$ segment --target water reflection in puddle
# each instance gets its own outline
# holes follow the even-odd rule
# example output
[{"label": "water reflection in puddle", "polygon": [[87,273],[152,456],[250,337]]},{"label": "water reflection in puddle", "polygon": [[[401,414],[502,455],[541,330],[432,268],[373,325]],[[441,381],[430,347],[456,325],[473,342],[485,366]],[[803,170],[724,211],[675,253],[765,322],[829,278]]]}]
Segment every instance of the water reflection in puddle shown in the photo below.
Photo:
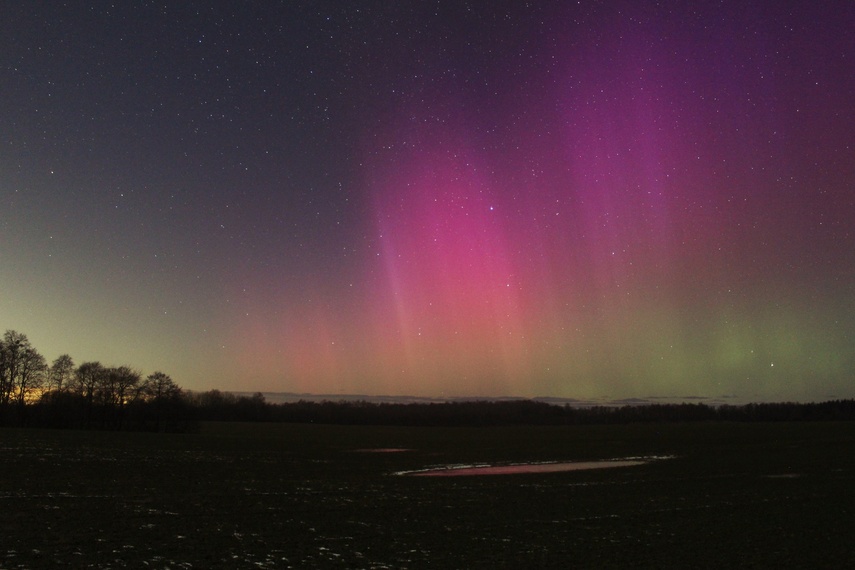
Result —
[{"label": "water reflection in puddle", "polygon": [[660,458],[636,458],[631,459],[569,462],[534,463],[503,465],[452,465],[436,468],[412,471],[405,471],[394,473],[398,475],[437,477],[471,476],[488,475],[499,475],[529,473],[544,473],[628,467],[646,464],[651,460]]}]

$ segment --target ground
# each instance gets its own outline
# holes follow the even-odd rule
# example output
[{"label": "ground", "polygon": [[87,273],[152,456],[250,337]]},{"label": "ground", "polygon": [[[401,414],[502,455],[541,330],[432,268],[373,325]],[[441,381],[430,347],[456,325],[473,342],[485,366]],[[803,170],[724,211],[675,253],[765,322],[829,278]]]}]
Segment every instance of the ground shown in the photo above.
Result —
[{"label": "ground", "polygon": [[[79,568],[585,568],[855,567],[851,522],[855,509],[855,453],[855,423],[689,424],[606,426],[468,428],[418,428],[216,423],[202,425],[199,433],[182,435],[0,429],[0,569],[55,567],[59,564]],[[398,476],[395,472],[453,463],[591,460],[644,455],[674,455],[669,459],[638,466],[597,471],[442,478]],[[406,449],[387,453],[364,452],[376,448]]]}]

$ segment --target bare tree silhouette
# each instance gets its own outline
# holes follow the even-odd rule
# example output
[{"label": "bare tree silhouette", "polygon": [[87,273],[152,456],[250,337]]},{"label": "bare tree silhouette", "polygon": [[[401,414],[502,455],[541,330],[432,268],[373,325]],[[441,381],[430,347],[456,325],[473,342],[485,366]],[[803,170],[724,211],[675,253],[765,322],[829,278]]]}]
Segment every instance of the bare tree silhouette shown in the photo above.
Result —
[{"label": "bare tree silhouette", "polygon": [[141,393],[144,400],[153,406],[155,418],[156,430],[161,431],[168,412],[170,412],[181,396],[182,392],[181,388],[167,374],[158,371],[148,376],[143,383],[141,389]]},{"label": "bare tree silhouette", "polygon": [[0,342],[0,418],[7,416],[11,404],[15,404],[19,422],[23,424],[25,417],[26,405],[31,397],[41,389],[45,381],[48,368],[45,359],[31,344],[25,334],[12,330],[7,330]]},{"label": "bare tree silhouette", "polygon": [[54,390],[60,392],[70,389],[70,385],[74,376],[74,366],[73,359],[67,354],[62,354],[53,361],[49,371],[47,387],[50,390]]},{"label": "bare tree silhouette", "polygon": [[84,362],[76,369],[74,379],[74,392],[83,398],[84,402],[84,425],[88,426],[91,425],[96,393],[102,381],[102,377],[106,374],[105,368],[98,361]]}]

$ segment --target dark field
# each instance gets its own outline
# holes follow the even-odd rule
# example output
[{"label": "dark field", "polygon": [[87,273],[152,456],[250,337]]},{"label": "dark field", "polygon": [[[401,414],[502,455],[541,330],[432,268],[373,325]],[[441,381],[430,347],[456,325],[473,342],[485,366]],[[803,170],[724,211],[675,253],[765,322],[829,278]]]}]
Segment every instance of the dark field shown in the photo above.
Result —
[{"label": "dark field", "polygon": [[[489,568],[498,567],[617,568],[855,568],[855,422],[843,423],[705,424],[545,427],[462,428],[359,427],[275,424],[203,424],[201,433],[182,435],[0,429],[0,568],[90,567],[95,568]],[[450,463],[604,459],[644,455],[675,455],[673,459],[633,467],[558,473],[442,478],[393,476],[393,472]],[[374,448],[405,448],[410,451],[387,453],[356,451]]]}]

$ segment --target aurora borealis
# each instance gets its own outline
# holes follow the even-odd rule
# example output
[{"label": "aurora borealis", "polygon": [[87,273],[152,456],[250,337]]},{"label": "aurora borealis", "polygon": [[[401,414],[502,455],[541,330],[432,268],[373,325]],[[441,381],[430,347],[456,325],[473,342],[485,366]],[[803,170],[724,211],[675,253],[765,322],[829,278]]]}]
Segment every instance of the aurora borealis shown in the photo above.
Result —
[{"label": "aurora borealis", "polygon": [[0,146],[0,328],[23,331],[50,361],[60,354],[167,373],[190,389],[433,396],[551,396],[572,398],[731,397],[735,400],[817,400],[855,396],[855,6],[848,2],[779,3],[444,2],[394,3],[196,3],[192,8],[148,1],[134,6],[2,7]]}]

